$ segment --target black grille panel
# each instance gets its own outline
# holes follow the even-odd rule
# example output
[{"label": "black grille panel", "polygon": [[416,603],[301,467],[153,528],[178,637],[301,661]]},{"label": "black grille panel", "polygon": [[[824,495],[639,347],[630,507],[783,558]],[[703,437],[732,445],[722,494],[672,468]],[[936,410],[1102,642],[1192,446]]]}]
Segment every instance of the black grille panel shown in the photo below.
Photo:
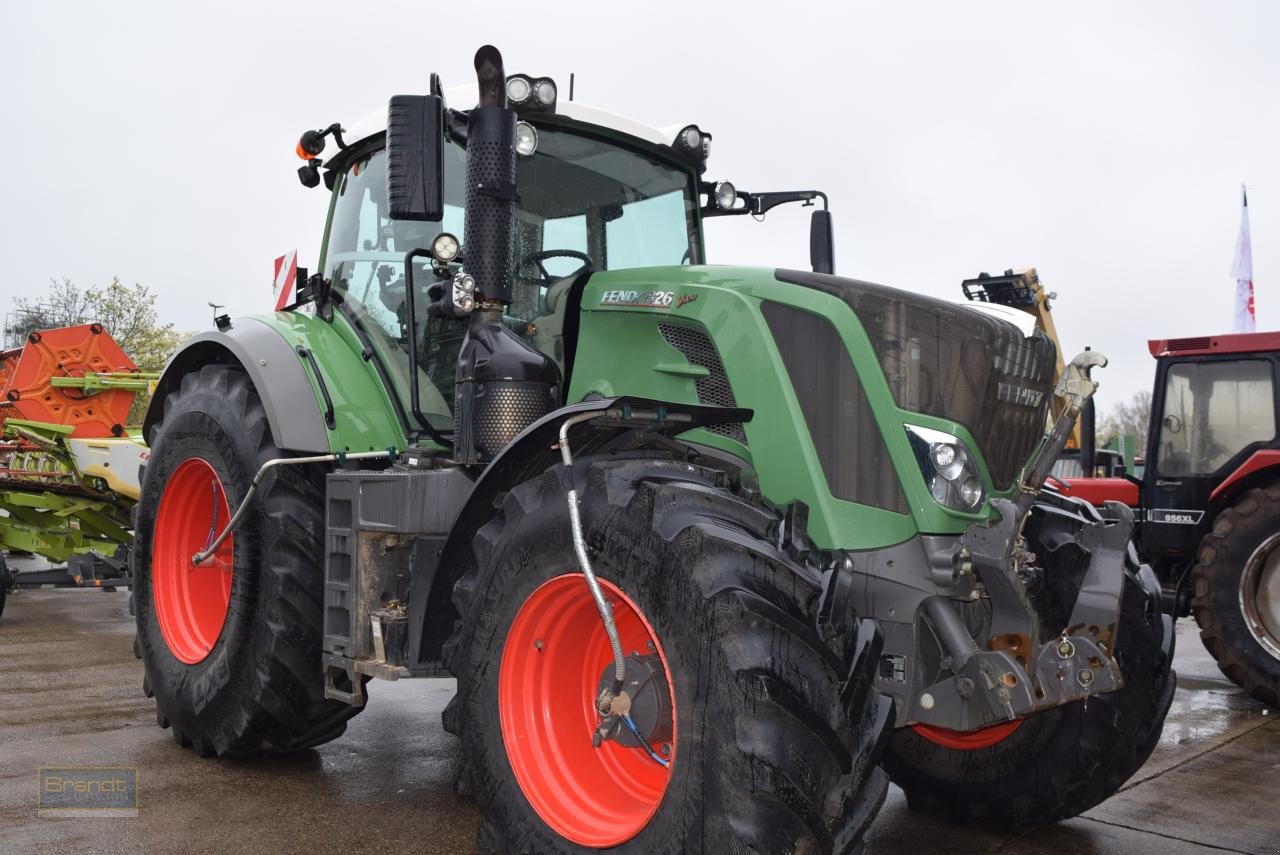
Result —
[{"label": "black grille panel", "polygon": [[[707,376],[695,379],[695,388],[699,404],[724,407],[737,407],[737,403],[722,363],[714,344],[704,331],[696,328],[659,321],[658,328],[665,341],[679,351],[689,363],[706,368],[709,372]],[[741,423],[733,422],[709,426],[705,429],[746,444],[745,430]]]},{"label": "black grille panel", "polygon": [[779,270],[776,278],[832,294],[847,303],[856,313],[872,344],[899,408],[960,422],[970,431],[987,463],[996,489],[1009,489],[1043,433],[1055,369],[1056,355],[1052,342],[1041,333],[1026,339],[1014,325],[957,304],[878,285],[810,272]]},{"label": "black grille panel", "polygon": [[881,432],[860,385],[860,380],[834,326],[827,318],[779,303],[765,302],[761,308],[791,381],[832,495],[838,498],[906,514],[908,507]]}]

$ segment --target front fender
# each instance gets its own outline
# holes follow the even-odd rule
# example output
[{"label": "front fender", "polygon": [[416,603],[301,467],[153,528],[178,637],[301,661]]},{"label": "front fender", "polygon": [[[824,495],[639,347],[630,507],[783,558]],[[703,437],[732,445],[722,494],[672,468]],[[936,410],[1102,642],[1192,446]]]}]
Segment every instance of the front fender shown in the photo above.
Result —
[{"label": "front fender", "polygon": [[421,622],[419,662],[441,661],[444,641],[453,632],[456,616],[452,601],[453,586],[472,560],[471,545],[477,531],[492,515],[500,494],[540,473],[560,459],[558,430],[566,418],[585,413],[599,412],[599,418],[572,426],[569,436],[575,459],[618,447],[617,440],[625,434],[646,432],[671,435],[708,425],[750,421],[754,414],[750,409],[713,407],[626,397],[594,399],[562,407],[533,423],[506,446],[481,474],[448,535],[437,565],[439,569],[423,606],[415,610],[411,602],[411,620],[415,614]]}]

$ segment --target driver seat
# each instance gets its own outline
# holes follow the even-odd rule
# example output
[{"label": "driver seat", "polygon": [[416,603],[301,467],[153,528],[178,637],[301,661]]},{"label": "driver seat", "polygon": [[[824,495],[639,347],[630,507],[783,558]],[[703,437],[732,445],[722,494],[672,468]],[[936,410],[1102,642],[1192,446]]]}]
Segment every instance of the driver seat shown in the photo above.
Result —
[{"label": "driver seat", "polygon": [[564,367],[563,334],[568,292],[577,276],[570,276],[559,279],[549,287],[545,299],[545,304],[549,314],[534,318],[532,322],[534,328],[533,343],[537,349],[556,362],[563,376]]}]

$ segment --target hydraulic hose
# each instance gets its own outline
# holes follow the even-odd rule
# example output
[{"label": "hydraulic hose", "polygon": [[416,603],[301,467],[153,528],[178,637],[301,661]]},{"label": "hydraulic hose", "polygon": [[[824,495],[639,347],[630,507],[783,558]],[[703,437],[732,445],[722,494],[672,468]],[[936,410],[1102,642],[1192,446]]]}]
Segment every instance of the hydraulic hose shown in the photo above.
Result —
[{"label": "hydraulic hose", "polygon": [[278,458],[267,461],[259,468],[242,500],[223,531],[214,538],[204,550],[193,555],[191,561],[194,566],[200,566],[209,560],[226,538],[240,522],[261,480],[270,469],[283,465],[307,464],[364,459],[386,459],[393,460],[398,456],[394,448],[380,451],[338,453],[291,458]]},{"label": "hydraulic hose", "polygon": [[567,494],[573,543],[584,576],[600,616],[614,656],[615,680],[613,690],[615,696],[621,693],[626,674],[623,650],[611,608],[605,597],[594,572],[588,555],[578,507],[578,497],[572,481],[572,468],[573,460],[567,433],[572,426],[598,417],[600,413],[584,413],[567,418],[562,424],[559,433],[559,443],[562,461],[569,479]]}]

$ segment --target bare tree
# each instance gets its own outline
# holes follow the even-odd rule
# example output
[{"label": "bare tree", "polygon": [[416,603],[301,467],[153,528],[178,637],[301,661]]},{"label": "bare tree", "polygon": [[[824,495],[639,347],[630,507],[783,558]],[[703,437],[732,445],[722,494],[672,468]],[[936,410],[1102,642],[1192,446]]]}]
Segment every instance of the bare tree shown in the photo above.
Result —
[{"label": "bare tree", "polygon": [[59,280],[51,279],[51,289],[39,298],[19,297],[15,302],[15,310],[8,316],[5,331],[5,347],[19,347],[30,332],[85,323],[89,320],[90,306],[87,294],[83,292],[68,279]]},{"label": "bare tree", "polygon": [[[19,298],[6,330],[6,336],[18,346],[30,331],[96,322],[101,324],[142,371],[159,371],[185,336],[170,323],[160,324],[155,306],[155,297],[148,287],[140,284],[127,286],[114,276],[110,283],[101,287],[82,290],[67,279],[53,280],[50,292],[39,299]],[[150,396],[139,393],[130,414],[130,423],[141,420]]]},{"label": "bare tree", "polygon": [[1101,422],[1098,433],[1100,442],[1105,443],[1118,436],[1135,436],[1138,449],[1145,449],[1150,424],[1151,406],[1151,391],[1143,390],[1136,393],[1128,400],[1115,404]]}]

